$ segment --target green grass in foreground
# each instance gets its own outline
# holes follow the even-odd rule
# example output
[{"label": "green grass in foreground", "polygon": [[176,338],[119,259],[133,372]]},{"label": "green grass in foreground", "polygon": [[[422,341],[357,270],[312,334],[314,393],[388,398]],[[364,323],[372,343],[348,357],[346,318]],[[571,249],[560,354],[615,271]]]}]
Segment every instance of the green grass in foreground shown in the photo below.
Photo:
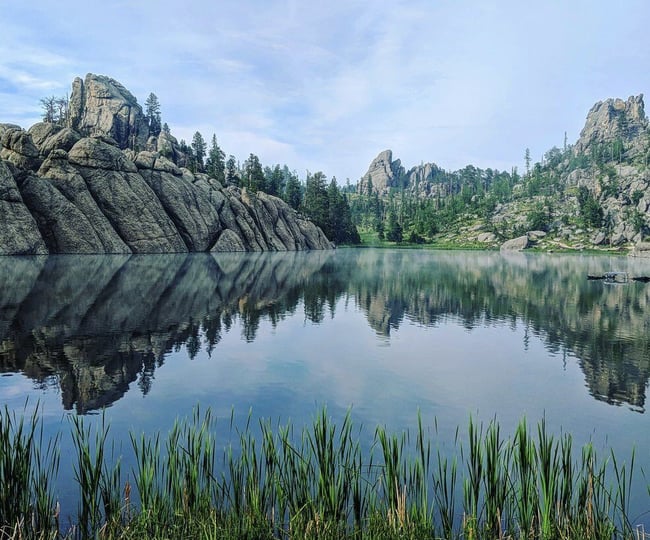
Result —
[{"label": "green grass in foreground", "polygon": [[96,430],[88,429],[82,417],[72,418],[71,432],[76,450],[74,469],[80,495],[76,525],[60,534],[58,504],[54,495],[58,466],[57,439],[44,441],[38,413],[26,418],[11,414],[6,407],[0,414],[0,539],[37,538],[206,538],[268,539],[283,538],[431,539],[438,538],[488,539],[503,538],[579,539],[641,538],[627,518],[635,457],[623,464],[611,452],[601,461],[590,444],[575,452],[570,434],[554,438],[543,420],[533,429],[523,419],[512,436],[504,438],[496,420],[481,426],[470,419],[465,439],[457,435],[454,450],[444,455],[436,449],[420,417],[415,433],[392,434],[377,426],[368,456],[361,451],[361,429],[354,427],[349,413],[337,426],[322,408],[311,424],[300,430],[290,423],[274,425],[260,418],[257,429],[251,428],[251,418],[242,432],[230,425],[231,440],[218,453],[213,415],[196,407],[193,417],[177,421],[167,435],[130,435],[136,466],[126,475],[108,442],[109,427],[103,420]]}]

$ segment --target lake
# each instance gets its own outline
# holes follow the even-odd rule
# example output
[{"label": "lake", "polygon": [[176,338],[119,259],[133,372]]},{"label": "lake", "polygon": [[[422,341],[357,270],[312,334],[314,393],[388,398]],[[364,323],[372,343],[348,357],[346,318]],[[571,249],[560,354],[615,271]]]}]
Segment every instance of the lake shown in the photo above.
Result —
[{"label": "lake", "polygon": [[[176,417],[190,416],[195,406],[208,407],[227,425],[234,410],[236,422],[246,422],[247,415],[308,423],[323,404],[334,418],[341,418],[349,408],[355,425],[363,425],[370,438],[377,424],[397,433],[415,427],[419,411],[427,426],[437,425],[436,445],[451,445],[457,426],[464,432],[470,416],[486,423],[495,416],[508,436],[523,416],[534,424],[543,418],[554,433],[570,432],[578,446],[592,440],[597,449],[613,448],[620,460],[629,460],[633,447],[637,452],[637,473],[650,467],[650,433],[646,403],[650,363],[650,284],[633,282],[619,285],[587,280],[586,276],[614,270],[650,276],[650,260],[580,255],[503,254],[492,252],[441,252],[417,250],[341,249],[329,252],[107,256],[0,257],[0,404],[16,412],[40,406],[46,434],[69,431],[69,415],[86,415],[86,422],[97,422],[103,409],[114,440],[128,448],[128,432],[167,432]],[[72,443],[63,436],[60,494],[64,514],[74,514],[75,488],[67,458]],[[647,525],[650,502],[644,482],[638,481],[630,514]]]}]

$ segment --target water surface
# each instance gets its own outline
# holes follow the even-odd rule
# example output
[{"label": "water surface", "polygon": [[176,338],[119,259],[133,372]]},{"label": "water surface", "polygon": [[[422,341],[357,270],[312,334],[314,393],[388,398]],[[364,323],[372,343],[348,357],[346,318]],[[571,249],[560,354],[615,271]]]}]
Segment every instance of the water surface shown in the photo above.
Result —
[{"label": "water surface", "polygon": [[[396,432],[415,426],[419,410],[428,426],[438,421],[437,446],[450,445],[457,426],[464,430],[470,415],[486,421],[496,416],[508,435],[523,415],[534,423],[543,417],[555,432],[570,431],[578,445],[593,440],[598,448],[612,447],[625,460],[635,446],[644,469],[650,468],[650,433],[646,405],[650,360],[650,284],[608,285],[587,280],[585,276],[620,269],[634,275],[650,275],[650,261],[609,257],[357,249],[341,249],[334,252],[143,256],[0,257],[0,404],[19,411],[40,402],[47,432],[67,431],[67,415],[86,414],[92,424],[102,409],[111,425],[111,436],[128,446],[128,431],[167,431],[177,416],[189,416],[194,406],[210,407],[227,423],[233,409],[244,422],[247,414],[307,423],[322,404],[336,417],[351,407],[354,422],[366,426],[369,438],[378,423]],[[640,513],[650,508],[645,486],[639,485],[633,509]],[[71,472],[62,464],[62,498],[72,500]],[[71,442],[62,439],[64,456]]]}]

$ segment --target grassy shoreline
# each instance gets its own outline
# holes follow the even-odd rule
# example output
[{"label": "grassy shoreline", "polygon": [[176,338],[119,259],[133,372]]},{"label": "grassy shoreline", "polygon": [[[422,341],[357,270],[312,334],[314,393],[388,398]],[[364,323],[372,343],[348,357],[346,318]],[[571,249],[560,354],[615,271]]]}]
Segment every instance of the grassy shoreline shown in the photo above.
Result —
[{"label": "grassy shoreline", "polygon": [[436,424],[426,427],[419,416],[416,431],[392,434],[380,426],[375,429],[369,453],[361,450],[362,429],[354,425],[349,414],[337,425],[323,408],[316,412],[311,424],[303,427],[250,418],[242,431],[230,425],[231,439],[217,443],[212,411],[196,408],[191,417],[177,420],[167,434],[129,434],[136,465],[129,471],[122,470],[120,458],[113,455],[108,442],[109,425],[103,420],[92,430],[81,417],[72,417],[70,428],[75,450],[73,465],[79,492],[79,507],[75,524],[65,531],[59,522],[56,481],[59,464],[58,436],[45,441],[38,411],[27,417],[10,413],[6,407],[0,414],[0,538],[391,538],[458,538],[481,539],[504,538],[641,538],[628,516],[634,467],[634,450],[628,463],[619,460],[611,451],[601,458],[590,444],[575,449],[570,435],[552,436],[543,419],[533,427],[522,419],[512,435],[504,436],[497,421],[481,425],[470,419],[464,436],[458,429],[452,452],[442,453],[436,445]]}]

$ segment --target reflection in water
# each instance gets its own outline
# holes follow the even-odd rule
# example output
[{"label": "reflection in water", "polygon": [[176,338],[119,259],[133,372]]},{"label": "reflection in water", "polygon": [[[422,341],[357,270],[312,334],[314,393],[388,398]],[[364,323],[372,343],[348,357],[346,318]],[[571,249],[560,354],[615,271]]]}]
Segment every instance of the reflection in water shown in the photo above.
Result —
[{"label": "reflection in water", "polygon": [[640,274],[649,271],[633,267],[644,263],[603,257],[552,256],[503,256],[497,253],[434,253],[423,251],[341,250],[337,252],[112,256],[57,256],[30,258],[0,258],[0,372],[21,372],[41,385],[59,386],[64,407],[82,413],[109,405],[122,397],[134,382],[144,395],[151,387],[155,370],[163,364],[166,354],[185,345],[191,357],[204,347],[210,354],[238,320],[246,342],[255,340],[261,320],[269,320],[274,328],[302,306],[307,320],[317,323],[334,314],[338,299],[344,297],[361,309],[374,332],[390,340],[391,332],[407,322],[432,328],[452,319],[468,329],[523,322],[530,333],[542,338],[550,352],[577,356],[591,395],[610,404],[626,403],[643,412],[650,365],[647,311],[650,306],[650,285],[635,283],[616,287],[586,280],[586,274],[603,272],[613,267]]}]

